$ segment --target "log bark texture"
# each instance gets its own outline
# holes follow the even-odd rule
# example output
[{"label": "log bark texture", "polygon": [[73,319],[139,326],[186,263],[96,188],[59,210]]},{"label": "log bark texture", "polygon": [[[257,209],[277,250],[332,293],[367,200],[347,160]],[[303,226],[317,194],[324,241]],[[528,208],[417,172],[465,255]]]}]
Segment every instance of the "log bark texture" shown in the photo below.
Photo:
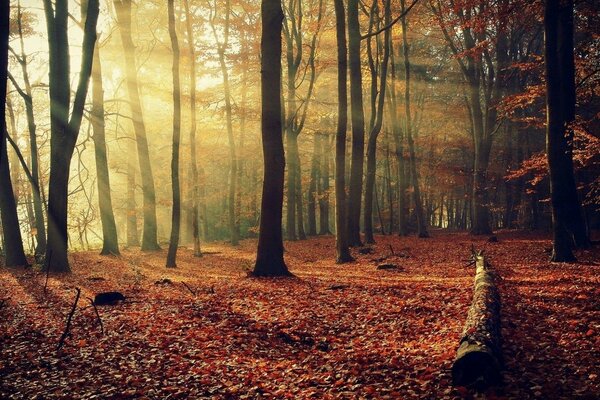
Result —
[{"label": "log bark texture", "polygon": [[500,297],[495,281],[496,275],[492,268],[485,259],[482,253],[475,253],[476,273],[473,300],[467,318],[452,369],[453,385],[458,386],[473,387],[480,390],[499,383],[501,379],[501,358]]}]

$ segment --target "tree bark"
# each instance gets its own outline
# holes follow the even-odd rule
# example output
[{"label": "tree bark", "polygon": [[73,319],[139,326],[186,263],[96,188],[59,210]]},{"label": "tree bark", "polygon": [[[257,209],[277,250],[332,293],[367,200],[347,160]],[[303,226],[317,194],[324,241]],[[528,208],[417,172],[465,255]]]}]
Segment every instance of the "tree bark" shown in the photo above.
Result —
[{"label": "tree bark", "polygon": [[196,65],[194,41],[194,37],[192,29],[192,17],[189,8],[189,0],[183,0],[186,17],[186,28],[189,58],[190,78],[190,130],[189,134],[190,142],[191,182],[191,209],[192,229],[194,256],[198,258],[202,256],[200,245],[198,204],[199,200],[198,185],[198,176],[196,146],[196,131],[197,127],[196,104]]},{"label": "tree bark", "polygon": [[35,253],[36,259],[44,256],[46,249],[46,229],[42,201],[40,193],[39,162],[39,155],[37,141],[35,120],[33,106],[33,95],[28,70],[28,59],[25,50],[23,35],[21,8],[19,4],[18,10],[17,23],[19,35],[21,53],[19,63],[21,66],[24,84],[24,100],[29,134],[30,156],[30,166],[31,178],[30,183],[32,187],[33,201],[33,209],[35,217],[36,239],[36,244]]},{"label": "tree bark", "polygon": [[179,45],[175,28],[174,0],[168,0],[167,4],[168,10],[168,21],[169,33],[173,55],[172,65],[173,85],[173,125],[172,148],[171,176],[172,184],[172,196],[173,200],[170,239],[166,263],[167,268],[176,268],[176,258],[179,242],[181,218],[181,199],[179,173],[180,138],[181,132],[181,99],[180,70],[179,66],[180,62],[180,54]]},{"label": "tree bark", "polygon": [[24,252],[15,199],[12,185],[8,155],[6,137],[7,130],[6,125],[6,107],[9,31],[10,1],[3,1],[0,5],[0,102],[0,188],[0,216],[2,221],[3,241],[3,245],[5,253],[5,262],[6,266],[24,266],[28,264]]},{"label": "tree bark", "polygon": [[[389,29],[384,33],[384,53],[380,68],[380,86],[377,107],[373,107],[374,115],[370,116],[373,123],[369,135],[367,149],[367,169],[365,185],[365,198],[363,215],[364,219],[365,242],[371,244],[375,243],[373,231],[373,207],[376,165],[377,141],[382,126],[386,87],[389,56],[389,49],[391,41],[391,33]],[[390,0],[386,0],[384,14],[384,23],[387,27],[391,20],[391,9]],[[375,88],[372,98],[373,103],[377,95],[377,89]]]},{"label": "tree bark", "polygon": [[295,175],[296,181],[296,206],[297,218],[298,240],[306,240],[307,238],[304,227],[303,197],[302,186],[302,171],[299,153],[298,151],[296,154],[296,166],[297,170]]},{"label": "tree bark", "polygon": [[131,0],[114,0],[114,2],[121,39],[124,51],[126,71],[126,78],[134,129],[136,138],[136,143],[142,183],[144,224],[143,228],[141,250],[150,251],[160,249],[157,239],[156,197],[152,166],[150,161],[148,141],[144,122],[137,76],[135,53],[135,48],[131,34]]},{"label": "tree bark", "polygon": [[331,234],[329,227],[329,188],[330,190],[329,181],[329,162],[330,164],[329,153],[330,141],[327,134],[325,134],[322,140],[322,160],[320,173],[321,181],[321,186],[320,184],[321,192],[319,198],[319,235],[327,235]]},{"label": "tree bark", "polygon": [[358,0],[348,0],[348,47],[350,78],[351,112],[352,124],[352,150],[348,218],[347,226],[348,232],[348,242],[350,246],[358,246],[362,245],[360,234],[360,219],[364,161],[364,146],[365,134],[362,89],[362,79],[360,45],[361,41],[360,27],[358,15]]},{"label": "tree bark", "polygon": [[280,0],[262,0],[261,7],[262,26],[261,31],[261,126],[263,147],[264,169],[264,174],[261,207],[261,216],[259,238],[257,252],[257,258],[253,272],[253,276],[286,276],[290,275],[283,258],[282,214],[284,181],[285,177],[285,158],[282,135],[281,82],[281,35],[283,15]]},{"label": "tree bark", "polygon": [[231,99],[231,92],[229,80],[229,71],[226,62],[225,55],[225,51],[229,43],[230,16],[231,10],[230,0],[226,0],[226,5],[225,16],[224,37],[222,42],[219,41],[214,24],[214,17],[216,14],[216,9],[211,22],[213,32],[218,49],[219,60],[223,81],[225,100],[226,123],[229,147],[229,160],[230,164],[229,173],[229,182],[227,208],[231,244],[236,246],[240,243],[238,235],[239,229],[235,209],[235,201],[237,189],[237,170],[238,166],[233,129],[233,123]]},{"label": "tree bark", "polygon": [[[424,238],[430,237],[427,228],[427,222],[424,216],[418,176],[418,172],[416,158],[416,154],[413,136],[412,116],[410,102],[410,65],[408,44],[407,35],[407,26],[406,15],[401,18],[402,29],[403,53],[405,72],[405,127],[407,142],[410,156],[411,178],[413,189],[413,195],[415,206],[415,213],[417,221],[417,237]],[[405,1],[401,0],[402,13],[404,13],[405,7]]]},{"label": "tree bark", "polygon": [[345,170],[346,158],[347,110],[347,75],[348,71],[347,60],[347,51],[345,17],[345,13],[343,0],[334,0],[336,23],[336,36],[338,69],[337,73],[338,107],[338,114],[336,136],[335,141],[336,145],[335,152],[335,185],[336,207],[335,213],[336,227],[336,263],[342,263],[349,262],[353,260],[348,247],[348,232],[346,224],[348,220],[346,202]]},{"label": "tree bark", "polygon": [[104,110],[104,96],[99,46],[95,46],[94,51],[94,56],[92,68],[92,100],[91,121],[92,125],[95,157],[97,175],[98,197],[103,236],[103,245],[100,255],[120,255],[119,251],[117,231],[113,210],[109,173],[107,158],[107,151],[105,133]]},{"label": "tree bark", "polygon": [[[137,227],[137,216],[135,192],[136,190],[136,169],[133,160],[129,159],[127,161],[127,205],[126,203],[127,221],[126,231],[127,237],[127,247],[134,247],[139,245],[139,239]],[[135,153],[135,139],[131,137],[128,146],[128,151]]]},{"label": "tree bark", "polygon": [[500,382],[501,356],[500,300],[494,277],[494,272],[481,253],[475,255],[476,271],[473,299],[464,328],[455,360],[452,367],[453,385],[460,386],[474,387],[481,390]]},{"label": "tree bark", "polygon": [[311,165],[311,171],[308,195],[308,235],[313,236],[317,234],[316,214],[317,186],[319,177],[321,154],[322,147],[321,144],[321,135],[316,132],[313,136],[313,151]]},{"label": "tree bark", "polygon": [[572,262],[576,260],[572,250],[573,245],[586,245],[587,238],[578,197],[573,169],[572,148],[574,109],[575,98],[574,94],[573,39],[573,1],[568,1],[564,5],[558,0],[546,0],[544,25],[545,29],[545,51],[547,106],[547,120],[546,145],[550,177],[553,229],[553,246],[552,261],[561,262]]},{"label": "tree bark", "polygon": [[99,11],[98,0],[90,0],[82,13],[85,17],[81,67],[78,84],[72,107],[71,117],[69,119],[69,111],[71,104],[69,78],[70,67],[69,44],[67,32],[68,28],[68,2],[64,0],[57,0],[54,7],[50,0],[43,0],[48,30],[50,102],[51,106],[50,173],[48,200],[48,238],[46,256],[47,268],[60,272],[71,272],[67,256],[68,240],[67,212],[68,204],[68,188],[70,165],[80,128],[89,81],[96,38],[96,27]]}]

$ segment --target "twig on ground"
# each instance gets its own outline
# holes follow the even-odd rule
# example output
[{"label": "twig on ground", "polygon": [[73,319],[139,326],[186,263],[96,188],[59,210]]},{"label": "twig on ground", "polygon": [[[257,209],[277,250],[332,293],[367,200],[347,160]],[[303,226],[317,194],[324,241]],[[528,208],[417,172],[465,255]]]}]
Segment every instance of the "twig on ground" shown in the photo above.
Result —
[{"label": "twig on ground", "polygon": [[64,343],[65,340],[69,333],[71,326],[72,317],[76,310],[77,304],[79,300],[81,292],[80,288],[76,288],[76,297],[71,310],[68,316],[67,322],[65,328],[65,329],[60,339],[57,347],[57,351],[58,351],[63,347]]},{"label": "twig on ground", "polygon": [[195,296],[196,296],[196,292],[193,290],[191,288],[188,284],[182,281],[181,283]]},{"label": "twig on ground", "polygon": [[104,334],[104,330],[103,323],[99,314],[99,312],[93,300],[94,299],[92,299],[88,297],[88,299],[90,303],[94,310],[101,329],[101,334]]}]

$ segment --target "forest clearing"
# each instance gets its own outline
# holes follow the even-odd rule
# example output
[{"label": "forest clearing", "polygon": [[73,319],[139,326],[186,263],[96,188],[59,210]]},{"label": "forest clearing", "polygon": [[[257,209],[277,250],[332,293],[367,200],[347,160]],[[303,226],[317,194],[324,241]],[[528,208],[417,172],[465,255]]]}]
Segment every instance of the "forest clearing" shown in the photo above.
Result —
[{"label": "forest clearing", "polygon": [[[502,330],[504,341],[504,385],[487,392],[487,398],[596,398],[600,390],[597,361],[600,357],[600,248],[580,252],[578,264],[553,264],[545,261],[551,242],[543,235],[500,231],[497,243],[465,234],[435,231],[429,240],[378,235],[373,254],[356,254],[356,263],[337,265],[330,256],[335,245],[333,237],[317,237],[304,242],[286,242],[286,259],[295,278],[258,279],[246,277],[253,261],[256,241],[243,240],[238,248],[218,243],[206,245],[203,258],[194,258],[191,249],[181,249],[178,269],[163,269],[164,252],[142,254],[137,250],[124,250],[121,257],[101,260],[95,252],[72,253],[73,274],[50,276],[44,295],[44,271],[2,270],[0,274],[1,322],[0,360],[1,392],[4,398],[177,398],[434,398],[438,399],[469,398],[473,392],[451,387],[450,369],[472,295],[473,267],[467,265],[471,246],[483,249],[501,274]],[[97,307],[105,330],[102,335],[96,317],[86,298],[107,290],[119,290],[127,297],[123,304]],[[59,353],[56,348],[75,296],[74,287],[82,288],[82,297],[74,317],[70,336]],[[399,265],[399,270],[377,270],[382,262]],[[172,283],[159,283],[167,277]]]}]

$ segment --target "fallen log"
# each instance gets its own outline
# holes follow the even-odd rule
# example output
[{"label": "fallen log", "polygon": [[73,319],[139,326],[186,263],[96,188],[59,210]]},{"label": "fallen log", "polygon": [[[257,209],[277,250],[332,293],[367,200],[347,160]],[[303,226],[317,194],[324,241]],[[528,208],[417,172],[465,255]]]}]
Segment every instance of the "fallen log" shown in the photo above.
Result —
[{"label": "fallen log", "polygon": [[474,252],[473,256],[475,261],[476,270],[473,299],[467,318],[452,369],[452,377],[454,386],[461,386],[483,390],[501,382],[501,341],[500,318],[500,297],[495,282],[495,273],[481,252]]}]

